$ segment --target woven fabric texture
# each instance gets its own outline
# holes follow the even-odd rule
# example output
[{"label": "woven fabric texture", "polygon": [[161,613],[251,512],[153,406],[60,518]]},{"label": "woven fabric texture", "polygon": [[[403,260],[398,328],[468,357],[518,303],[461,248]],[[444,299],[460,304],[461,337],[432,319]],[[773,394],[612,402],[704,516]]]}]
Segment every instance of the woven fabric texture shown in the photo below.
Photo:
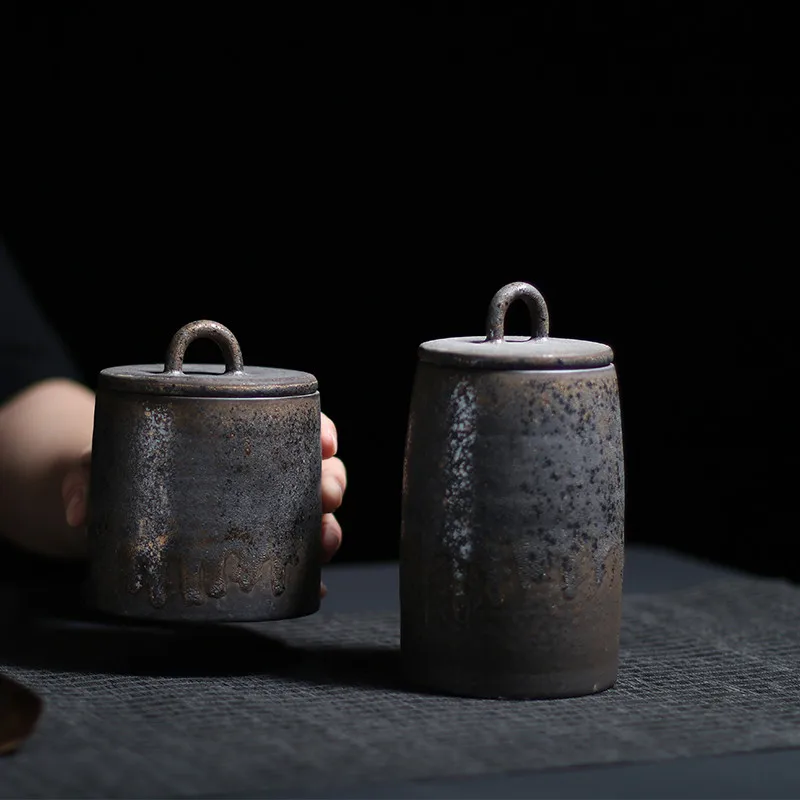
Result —
[{"label": "woven fabric texture", "polygon": [[396,613],[315,616],[299,620],[206,629],[182,629],[43,623],[4,634],[0,643],[0,670],[42,693],[47,705],[35,734],[17,754],[0,759],[0,797],[162,798],[283,796],[372,781],[401,780],[718,754],[800,745],[800,588],[776,579],[732,578],[677,592],[625,598],[620,673],[616,687],[595,696],[547,701],[496,701],[426,695],[405,689],[399,674],[399,619]]}]

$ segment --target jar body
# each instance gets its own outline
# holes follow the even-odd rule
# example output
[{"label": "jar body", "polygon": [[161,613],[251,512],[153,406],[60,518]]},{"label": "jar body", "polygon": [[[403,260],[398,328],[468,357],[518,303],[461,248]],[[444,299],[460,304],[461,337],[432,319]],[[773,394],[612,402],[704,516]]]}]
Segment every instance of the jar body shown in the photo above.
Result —
[{"label": "jar body", "polygon": [[310,614],[318,610],[321,568],[321,464],[319,392],[295,397],[200,397],[149,395],[99,389],[96,402],[89,512],[90,599],[99,610],[122,616],[168,620],[231,621],[282,619]]},{"label": "jar body", "polygon": [[419,362],[414,380],[408,424],[403,479],[401,543],[401,647],[405,673],[416,685],[467,696],[535,698],[577,696],[611,687],[617,677],[624,549],[624,477],[622,435],[617,377],[614,366],[564,370],[464,369]]}]

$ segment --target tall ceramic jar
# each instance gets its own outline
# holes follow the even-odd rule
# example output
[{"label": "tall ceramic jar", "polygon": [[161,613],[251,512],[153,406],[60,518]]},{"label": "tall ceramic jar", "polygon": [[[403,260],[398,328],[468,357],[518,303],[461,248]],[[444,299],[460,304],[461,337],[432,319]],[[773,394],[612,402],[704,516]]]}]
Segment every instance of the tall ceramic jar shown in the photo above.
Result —
[{"label": "tall ceramic jar", "polygon": [[[618,382],[611,349],[602,343],[549,337],[549,312],[539,291],[527,283],[505,285],[490,302],[486,336],[461,337],[425,342],[419,348],[408,423],[403,481],[401,548],[401,649],[406,675],[417,685],[448,693],[486,697],[545,698],[582,695],[609,688],[617,678],[624,548],[624,460]],[[531,338],[504,336],[506,310],[515,299],[527,303],[533,327]]]}]

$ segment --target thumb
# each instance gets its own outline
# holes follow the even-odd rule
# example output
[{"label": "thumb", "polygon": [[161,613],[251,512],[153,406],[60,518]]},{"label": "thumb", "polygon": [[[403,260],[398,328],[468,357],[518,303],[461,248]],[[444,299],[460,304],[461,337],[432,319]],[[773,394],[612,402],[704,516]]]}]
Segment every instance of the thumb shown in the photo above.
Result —
[{"label": "thumb", "polygon": [[80,527],[86,523],[88,504],[88,497],[90,466],[89,453],[67,471],[62,483],[62,498],[64,505],[64,510],[67,524],[71,527]]}]

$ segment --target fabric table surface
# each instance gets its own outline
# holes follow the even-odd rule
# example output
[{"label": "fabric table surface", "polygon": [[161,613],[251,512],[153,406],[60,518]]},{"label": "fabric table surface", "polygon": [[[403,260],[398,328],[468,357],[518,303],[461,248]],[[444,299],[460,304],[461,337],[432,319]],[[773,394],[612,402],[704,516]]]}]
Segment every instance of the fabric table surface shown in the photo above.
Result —
[{"label": "fabric table surface", "polygon": [[544,701],[475,700],[422,693],[405,687],[399,667],[399,624],[396,565],[331,567],[326,576],[331,599],[319,614],[299,620],[244,625],[177,628],[102,623],[40,615],[23,629],[8,629],[0,644],[0,670],[40,692],[47,704],[36,733],[18,754],[0,760],[0,797],[267,797],[355,795],[354,788],[382,796],[386,786],[603,765],[651,763],[800,746],[800,586],[684,562],[656,552],[628,548],[619,681],[611,690],[589,697]]}]

